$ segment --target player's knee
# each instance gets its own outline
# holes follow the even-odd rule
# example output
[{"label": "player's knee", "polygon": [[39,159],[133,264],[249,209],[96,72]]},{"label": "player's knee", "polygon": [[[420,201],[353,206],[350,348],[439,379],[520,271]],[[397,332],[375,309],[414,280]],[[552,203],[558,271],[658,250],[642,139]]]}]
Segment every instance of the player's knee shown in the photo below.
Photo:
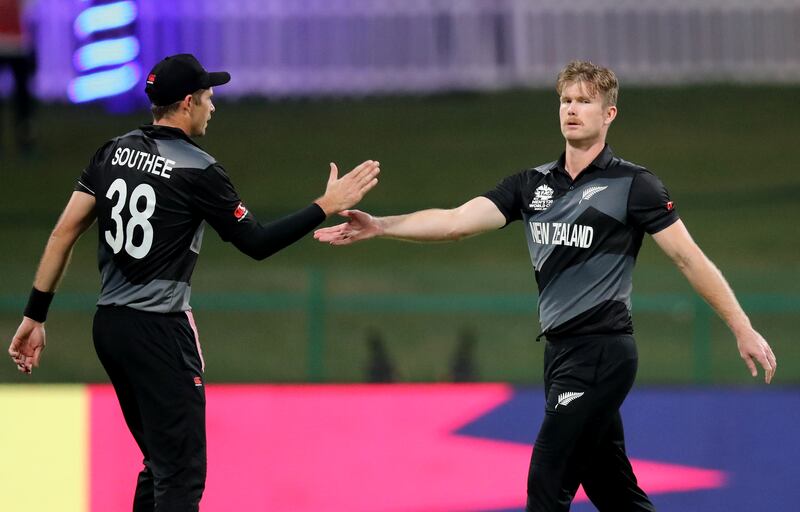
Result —
[{"label": "player's knee", "polygon": [[194,512],[198,510],[205,486],[207,464],[205,454],[194,456],[190,459],[176,471],[156,478],[154,484],[155,499],[159,510],[181,512]]}]

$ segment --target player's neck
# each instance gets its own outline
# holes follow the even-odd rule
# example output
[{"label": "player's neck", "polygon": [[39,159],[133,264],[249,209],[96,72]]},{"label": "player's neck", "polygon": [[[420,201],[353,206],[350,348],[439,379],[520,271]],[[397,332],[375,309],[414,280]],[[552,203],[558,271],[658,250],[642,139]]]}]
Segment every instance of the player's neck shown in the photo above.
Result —
[{"label": "player's neck", "polygon": [[573,180],[577,178],[579,174],[591,164],[603,150],[605,146],[605,138],[588,143],[567,141],[565,155],[565,166],[568,173]]},{"label": "player's neck", "polygon": [[191,136],[190,125],[191,125],[190,120],[184,119],[180,117],[174,116],[168,116],[162,118],[158,120],[153,120],[153,125],[163,126],[175,128],[182,130],[187,136]]}]

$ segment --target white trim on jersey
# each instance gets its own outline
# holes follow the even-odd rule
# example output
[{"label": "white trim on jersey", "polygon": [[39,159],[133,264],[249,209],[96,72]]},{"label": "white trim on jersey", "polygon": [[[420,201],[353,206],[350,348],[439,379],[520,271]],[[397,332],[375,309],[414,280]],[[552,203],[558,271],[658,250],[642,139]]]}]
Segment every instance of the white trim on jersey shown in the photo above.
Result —
[{"label": "white trim on jersey", "polygon": [[96,195],[95,191],[90,188],[83,183],[79,180],[78,179],[78,184],[85,188],[88,191],[93,195]]}]

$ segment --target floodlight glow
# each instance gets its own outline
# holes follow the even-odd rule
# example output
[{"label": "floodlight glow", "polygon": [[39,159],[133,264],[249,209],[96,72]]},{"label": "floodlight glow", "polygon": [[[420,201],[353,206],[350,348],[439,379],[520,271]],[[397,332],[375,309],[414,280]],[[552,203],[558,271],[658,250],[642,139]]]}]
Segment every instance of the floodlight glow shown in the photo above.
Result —
[{"label": "floodlight glow", "polygon": [[75,69],[80,72],[106,66],[120,65],[135,60],[139,53],[140,46],[137,38],[133,36],[129,36],[124,38],[99,41],[88,44],[80,48],[74,53],[73,62]]},{"label": "floodlight glow", "polygon": [[123,1],[114,3],[101,5],[88,8],[79,14],[74,23],[74,32],[77,37],[84,38],[96,32],[123,27],[133,22],[137,16],[137,10],[135,2],[131,1]]},{"label": "floodlight glow", "polygon": [[101,98],[113,96],[126,92],[133,88],[139,81],[141,74],[140,66],[135,63],[129,63],[121,67],[75,78],[71,81],[68,93],[71,101],[75,103],[82,103]]}]

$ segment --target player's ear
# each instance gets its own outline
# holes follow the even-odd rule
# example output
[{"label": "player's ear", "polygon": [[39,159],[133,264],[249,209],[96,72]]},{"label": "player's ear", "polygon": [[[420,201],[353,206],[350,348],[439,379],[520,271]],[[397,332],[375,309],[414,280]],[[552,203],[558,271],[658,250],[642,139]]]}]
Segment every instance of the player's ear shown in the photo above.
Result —
[{"label": "player's ear", "polygon": [[181,105],[182,109],[190,109],[192,104],[193,104],[193,95],[191,94],[187,94],[181,101]]},{"label": "player's ear", "polygon": [[618,111],[616,106],[615,105],[611,105],[606,107],[606,108],[605,124],[611,124],[612,121],[616,118],[617,114]]}]

